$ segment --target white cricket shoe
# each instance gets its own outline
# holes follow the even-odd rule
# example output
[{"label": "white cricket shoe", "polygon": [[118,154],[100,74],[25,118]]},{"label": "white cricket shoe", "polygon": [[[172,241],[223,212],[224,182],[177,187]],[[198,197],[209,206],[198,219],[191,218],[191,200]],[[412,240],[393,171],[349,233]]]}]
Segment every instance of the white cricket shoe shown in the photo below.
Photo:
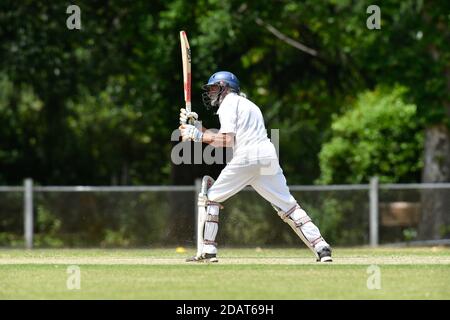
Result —
[{"label": "white cricket shoe", "polygon": [[219,261],[218,260],[216,256],[216,254],[212,254],[204,253],[199,256],[194,256],[186,259],[186,262],[210,262],[214,263]]},{"label": "white cricket shoe", "polygon": [[318,255],[317,262],[332,262],[332,256],[331,258],[332,250],[330,246],[326,246],[322,248],[317,253]]}]

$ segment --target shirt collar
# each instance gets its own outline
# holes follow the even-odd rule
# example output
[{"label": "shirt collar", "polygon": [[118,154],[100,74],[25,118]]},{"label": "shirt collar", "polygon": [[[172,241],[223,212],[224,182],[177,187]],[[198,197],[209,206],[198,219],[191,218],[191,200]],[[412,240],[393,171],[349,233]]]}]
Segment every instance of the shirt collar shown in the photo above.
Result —
[{"label": "shirt collar", "polygon": [[236,94],[235,92],[231,92],[229,93],[225,96],[225,97],[217,110],[216,114],[218,114],[224,104],[225,100],[226,100],[231,96],[235,96]]}]

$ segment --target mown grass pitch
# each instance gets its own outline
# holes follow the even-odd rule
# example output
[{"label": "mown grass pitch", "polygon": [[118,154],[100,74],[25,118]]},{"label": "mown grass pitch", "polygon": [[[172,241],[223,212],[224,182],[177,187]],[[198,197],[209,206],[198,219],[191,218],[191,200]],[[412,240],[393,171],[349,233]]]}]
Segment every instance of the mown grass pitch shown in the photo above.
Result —
[{"label": "mown grass pitch", "polygon": [[[218,264],[189,264],[184,262],[184,258],[194,253],[192,248],[185,253],[176,253],[175,248],[161,249],[119,249],[70,249],[0,250],[0,299],[156,299],[160,300],[179,299],[183,300],[198,299],[374,299],[450,299],[450,248],[434,247],[430,248],[371,248],[334,249],[334,262],[330,264],[320,264],[315,262],[310,252],[304,249],[221,249]],[[80,268],[80,289],[68,290],[67,281],[72,274],[67,273],[67,267],[74,264]],[[371,264],[379,267],[381,289],[368,289],[367,282],[374,284]]]}]

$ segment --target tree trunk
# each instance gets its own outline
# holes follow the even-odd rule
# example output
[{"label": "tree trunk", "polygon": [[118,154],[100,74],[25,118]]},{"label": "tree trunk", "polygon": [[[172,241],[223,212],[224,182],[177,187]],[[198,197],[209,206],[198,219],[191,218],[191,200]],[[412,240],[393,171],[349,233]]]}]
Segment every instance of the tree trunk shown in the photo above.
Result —
[{"label": "tree trunk", "polygon": [[[424,166],[422,180],[423,182],[428,183],[450,182],[450,133],[448,129],[445,125],[435,125],[427,128],[425,134]],[[418,238],[422,240],[442,239],[444,237],[449,236],[450,226],[450,191],[446,189],[441,190],[424,190],[422,193],[422,214],[418,232]]]},{"label": "tree trunk", "polygon": [[[425,139],[424,166],[422,180],[424,182],[450,182],[450,135],[449,131],[450,107],[450,102],[447,95],[445,95],[442,104],[447,117],[443,119],[443,124],[439,125],[432,125],[426,128]],[[421,222],[418,229],[418,238],[423,240],[434,239],[450,238],[450,190],[440,189],[435,190],[425,190],[421,192],[422,202],[422,209]],[[430,8],[425,8],[422,17],[428,27],[434,28],[439,32],[446,35],[448,34],[448,28],[444,24],[438,23],[430,16],[429,12]],[[445,58],[434,43],[430,43],[428,47],[428,53],[436,63]],[[446,80],[446,89],[448,93],[450,89],[450,65],[446,62],[443,74]]]}]

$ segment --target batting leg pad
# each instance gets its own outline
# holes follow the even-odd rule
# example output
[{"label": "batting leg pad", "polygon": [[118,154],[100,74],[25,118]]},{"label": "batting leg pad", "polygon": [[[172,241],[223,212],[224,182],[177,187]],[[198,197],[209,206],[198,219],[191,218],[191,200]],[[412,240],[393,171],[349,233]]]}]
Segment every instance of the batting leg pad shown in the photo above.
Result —
[{"label": "batting leg pad", "polygon": [[207,214],[204,230],[204,239],[203,244],[202,253],[213,254],[217,254],[217,244],[215,240],[218,230],[219,218],[219,205],[215,204],[209,203],[206,210]]},{"label": "batting leg pad", "polygon": [[218,217],[220,204],[208,200],[207,195],[208,190],[214,184],[214,179],[208,176],[203,176],[201,188],[198,198],[197,228],[197,256],[201,256],[202,253],[216,253],[217,251],[215,240],[218,229]]},{"label": "batting leg pad", "polygon": [[318,228],[314,224],[311,219],[303,209],[297,204],[292,208],[286,212],[283,211],[277,207],[273,206],[282,220],[288,224],[305,244],[306,244],[318,259],[319,257],[317,252],[325,246],[329,246],[322,237]]}]

